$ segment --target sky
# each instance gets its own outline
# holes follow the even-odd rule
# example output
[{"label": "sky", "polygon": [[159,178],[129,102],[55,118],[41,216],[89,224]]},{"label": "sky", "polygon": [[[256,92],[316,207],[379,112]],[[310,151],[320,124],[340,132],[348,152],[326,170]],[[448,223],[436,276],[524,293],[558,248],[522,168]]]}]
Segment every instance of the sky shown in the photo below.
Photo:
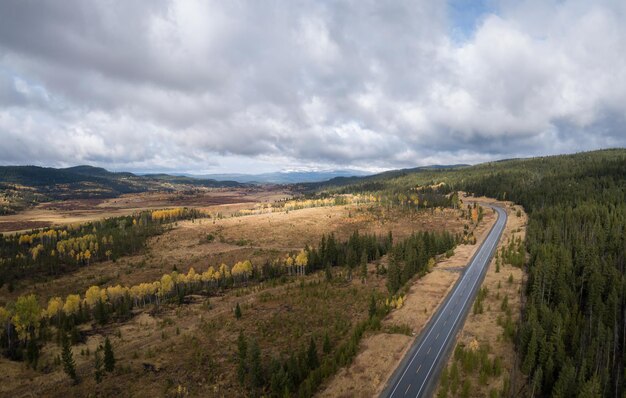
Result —
[{"label": "sky", "polygon": [[626,1],[578,0],[338,1],[277,0],[223,1],[200,0],[102,1],[9,0],[0,2],[0,164],[64,167],[85,164],[135,172],[256,173],[283,170],[359,169],[373,171],[436,164],[476,163],[505,158],[537,156],[626,146]]}]

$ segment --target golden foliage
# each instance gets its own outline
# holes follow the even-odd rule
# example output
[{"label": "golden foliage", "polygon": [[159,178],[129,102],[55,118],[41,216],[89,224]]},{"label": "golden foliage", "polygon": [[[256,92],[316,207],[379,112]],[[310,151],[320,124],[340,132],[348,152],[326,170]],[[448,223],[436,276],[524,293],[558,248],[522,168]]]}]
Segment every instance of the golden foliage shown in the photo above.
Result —
[{"label": "golden foliage", "polygon": [[68,315],[76,314],[80,308],[80,304],[81,300],[80,295],[76,294],[71,294],[66,297],[66,299],[65,303],[63,307],[63,311]]}]

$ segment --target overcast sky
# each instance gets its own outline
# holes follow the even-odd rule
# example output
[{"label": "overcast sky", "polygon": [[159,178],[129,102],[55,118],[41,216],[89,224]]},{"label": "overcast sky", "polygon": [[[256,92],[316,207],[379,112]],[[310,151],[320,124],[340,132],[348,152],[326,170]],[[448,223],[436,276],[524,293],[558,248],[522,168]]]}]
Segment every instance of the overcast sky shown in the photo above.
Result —
[{"label": "overcast sky", "polygon": [[551,0],[457,1],[304,1],[298,0],[202,1],[48,1],[8,0],[0,2],[0,164],[32,164],[56,167],[89,164],[116,170],[188,172],[260,172],[289,169],[351,168],[377,170],[431,164],[473,163],[504,158],[562,153],[626,145],[626,1]]}]

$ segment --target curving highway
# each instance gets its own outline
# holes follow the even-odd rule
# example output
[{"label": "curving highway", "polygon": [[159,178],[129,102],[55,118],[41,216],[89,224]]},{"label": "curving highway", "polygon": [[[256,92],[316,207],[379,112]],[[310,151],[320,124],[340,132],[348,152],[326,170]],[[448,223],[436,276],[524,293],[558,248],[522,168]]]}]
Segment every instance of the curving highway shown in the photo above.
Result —
[{"label": "curving highway", "polygon": [[440,371],[446,362],[449,352],[454,345],[455,337],[462,326],[478,291],[503,230],[507,219],[506,211],[498,207],[493,206],[499,217],[487,237],[472,258],[463,274],[445,300],[431,319],[426,327],[418,337],[382,392],[381,397],[399,398],[408,397],[426,397],[430,396],[438,378]]}]

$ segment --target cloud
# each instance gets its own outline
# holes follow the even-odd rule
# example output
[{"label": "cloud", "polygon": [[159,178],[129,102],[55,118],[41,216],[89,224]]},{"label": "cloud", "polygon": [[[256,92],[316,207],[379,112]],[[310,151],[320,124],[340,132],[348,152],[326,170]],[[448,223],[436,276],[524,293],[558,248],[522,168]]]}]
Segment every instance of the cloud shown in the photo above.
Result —
[{"label": "cloud", "polygon": [[299,167],[358,167],[376,169],[435,163],[476,162],[506,157],[567,152],[626,144],[624,126],[626,111],[626,5],[618,1],[499,1],[466,10],[469,20],[462,20],[463,5],[423,0],[390,2],[350,1],[331,3],[308,1],[280,2],[271,7],[254,1],[232,2],[181,0],[87,5],[81,1],[26,1],[1,3],[0,9],[0,163],[67,165],[89,163],[117,169],[144,170],[209,170],[260,171]]}]

